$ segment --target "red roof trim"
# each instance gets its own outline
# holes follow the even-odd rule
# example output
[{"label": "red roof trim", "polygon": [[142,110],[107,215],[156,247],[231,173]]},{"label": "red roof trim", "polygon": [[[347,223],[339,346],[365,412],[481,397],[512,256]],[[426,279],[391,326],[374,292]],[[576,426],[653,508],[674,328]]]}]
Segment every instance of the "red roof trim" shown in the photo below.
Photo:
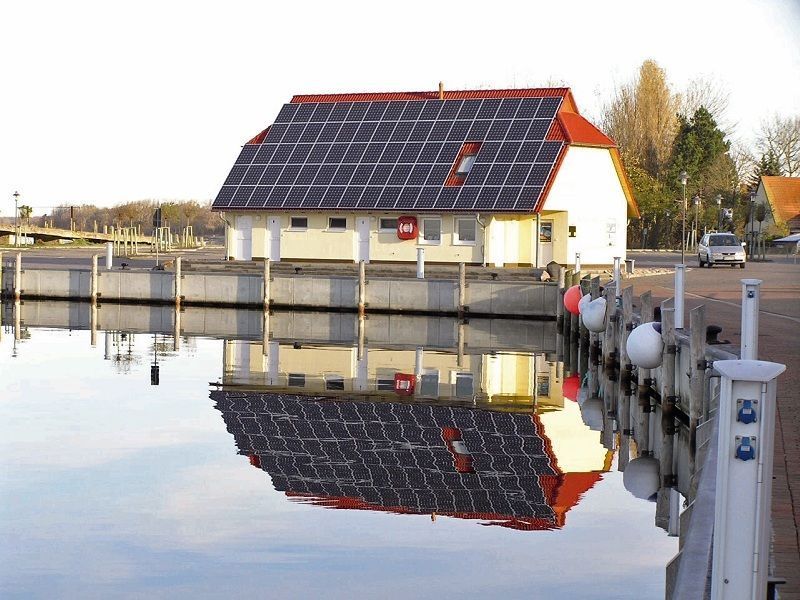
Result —
[{"label": "red roof trim", "polygon": [[[320,102],[370,101],[430,100],[439,98],[439,91],[420,91],[416,92],[357,93],[323,94],[303,94],[293,96],[291,103]],[[569,107],[576,111],[569,88],[521,88],[517,89],[456,90],[444,92],[444,100],[465,99],[542,97],[554,97],[569,98]]]},{"label": "red roof trim", "polygon": [[567,112],[560,112],[557,116],[557,121],[565,133],[570,144],[575,145],[610,148],[616,146],[615,142],[590,122],[580,115],[575,113]]}]

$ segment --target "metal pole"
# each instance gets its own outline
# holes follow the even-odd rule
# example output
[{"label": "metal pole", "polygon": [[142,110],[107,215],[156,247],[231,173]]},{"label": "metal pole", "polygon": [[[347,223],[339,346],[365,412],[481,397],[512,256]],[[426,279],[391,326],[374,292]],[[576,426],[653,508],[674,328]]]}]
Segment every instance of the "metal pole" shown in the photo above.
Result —
[{"label": "metal pole", "polygon": [[614,257],[613,276],[615,285],[616,293],[617,298],[621,297],[622,292],[621,285],[621,276],[620,265],[621,257]]},{"label": "metal pole", "polygon": [[741,344],[740,355],[742,360],[757,360],[758,354],[758,337],[759,319],[758,321],[760,288],[762,281],[757,279],[742,279],[742,306],[741,329]]},{"label": "metal pole", "polygon": [[581,267],[580,252],[576,252],[575,255],[575,270],[574,268],[575,273],[579,273],[581,271]]},{"label": "metal pole", "polygon": [[683,199],[682,222],[682,229],[681,252],[681,264],[685,264],[685,256],[686,234],[686,184],[684,180],[683,185]]},{"label": "metal pole", "polygon": [[15,271],[14,284],[14,296],[15,302],[19,302],[21,297],[21,289],[22,279],[21,281],[22,271],[21,267],[22,259],[22,255],[19,251],[16,255]]},{"label": "metal pole", "polygon": [[675,273],[674,290],[675,294],[674,301],[674,325],[676,329],[684,329],[684,303],[685,281],[685,264],[680,264],[675,266]]},{"label": "metal pole", "polygon": [[106,242],[106,270],[111,270],[113,266],[113,242]]},{"label": "metal pole", "polygon": [[18,219],[17,214],[18,216],[18,203],[19,193],[15,191],[13,195],[14,196],[15,206],[14,225],[15,247],[19,247],[19,236]]},{"label": "metal pole", "polygon": [[91,284],[90,299],[93,305],[97,302],[98,279],[98,255],[92,255],[91,266]]},{"label": "metal pole", "polygon": [[417,247],[417,268],[416,277],[419,279],[424,279],[425,257],[425,249],[421,247]]}]

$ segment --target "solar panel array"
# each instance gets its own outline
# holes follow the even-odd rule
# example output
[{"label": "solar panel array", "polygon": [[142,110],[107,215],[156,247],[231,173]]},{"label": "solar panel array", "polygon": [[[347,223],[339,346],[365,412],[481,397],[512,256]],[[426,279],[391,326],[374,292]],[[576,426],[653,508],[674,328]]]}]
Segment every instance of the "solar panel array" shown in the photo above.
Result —
[{"label": "solar panel array", "polygon": [[[318,498],[343,497],[361,500],[377,507],[402,508],[418,513],[450,512],[486,515],[486,519],[502,517],[544,520],[549,528],[557,526],[553,510],[547,503],[548,483],[539,477],[558,475],[530,416],[433,405],[315,400],[300,396],[283,394],[217,391],[211,393],[241,454],[259,456],[261,468],[270,474],[275,490],[314,496]],[[459,472],[454,465],[454,458],[442,436],[443,427],[458,427],[472,460],[473,473]]]},{"label": "solar panel array", "polygon": [[[357,102],[292,103],[284,105],[262,143],[245,145],[213,204],[216,209],[321,209],[408,211],[456,210],[465,211],[532,211],[551,172],[564,142],[545,139],[561,103],[561,97]],[[461,186],[444,185],[465,142],[481,143],[476,162]]]}]

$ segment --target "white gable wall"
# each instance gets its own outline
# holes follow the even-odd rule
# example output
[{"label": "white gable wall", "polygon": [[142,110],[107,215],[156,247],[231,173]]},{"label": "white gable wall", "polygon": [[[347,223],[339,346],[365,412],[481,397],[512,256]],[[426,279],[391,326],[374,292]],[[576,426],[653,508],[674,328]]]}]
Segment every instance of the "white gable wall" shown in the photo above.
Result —
[{"label": "white gable wall", "polygon": [[[585,265],[612,264],[615,256],[626,258],[627,202],[609,150],[605,148],[570,146],[559,169],[542,210],[567,212],[568,225],[576,227],[576,236],[572,238],[566,237],[567,254],[565,260],[556,256],[558,262],[575,263],[575,252],[580,252],[581,263]],[[567,232],[560,228],[554,228],[555,245],[563,244]]]}]

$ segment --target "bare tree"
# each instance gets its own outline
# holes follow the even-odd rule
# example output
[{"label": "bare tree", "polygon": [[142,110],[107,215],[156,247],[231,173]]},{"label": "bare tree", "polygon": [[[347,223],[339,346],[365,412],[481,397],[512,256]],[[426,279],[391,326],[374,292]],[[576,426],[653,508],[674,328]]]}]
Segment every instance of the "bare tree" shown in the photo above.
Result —
[{"label": "bare tree", "polygon": [[729,135],[736,125],[727,122],[727,112],[729,104],[730,92],[720,81],[703,77],[699,77],[690,81],[686,89],[680,96],[680,112],[685,116],[691,116],[702,106],[711,113],[721,130]]},{"label": "bare tree", "polygon": [[759,151],[764,154],[773,153],[777,158],[783,174],[790,177],[800,175],[800,115],[789,117],[783,117],[776,114],[770,119],[762,122],[760,130],[757,137],[756,144]]}]

